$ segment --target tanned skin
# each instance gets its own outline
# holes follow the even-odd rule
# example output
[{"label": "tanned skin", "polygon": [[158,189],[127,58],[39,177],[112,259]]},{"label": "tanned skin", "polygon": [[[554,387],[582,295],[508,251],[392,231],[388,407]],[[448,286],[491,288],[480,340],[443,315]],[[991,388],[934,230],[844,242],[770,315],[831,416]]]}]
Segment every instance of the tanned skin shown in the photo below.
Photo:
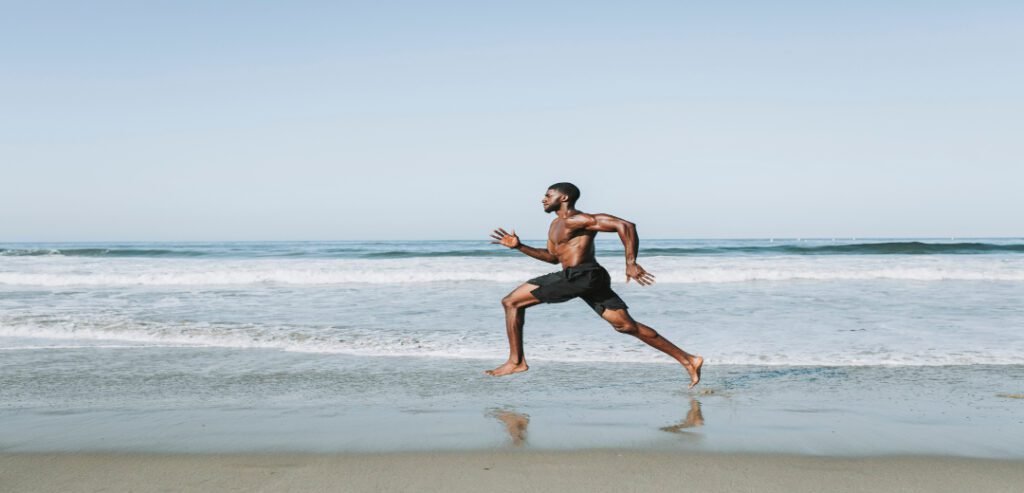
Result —
[{"label": "tanned skin", "polygon": [[[633,280],[644,287],[655,283],[655,277],[636,263],[639,240],[634,223],[606,214],[590,214],[577,210],[566,194],[549,188],[542,200],[545,212],[558,215],[550,224],[546,249],[533,248],[523,244],[515,233],[499,228],[492,233],[493,243],[517,250],[531,257],[567,268],[595,261],[594,238],[598,232],[617,232],[625,248],[626,282]],[[526,308],[542,303],[530,292],[539,286],[525,282],[502,299],[510,350],[508,361],[496,368],[485,372],[490,375],[499,376],[528,371],[523,347],[523,330]],[[601,315],[616,331],[634,336],[678,361],[690,375],[690,389],[699,384],[703,360],[701,356],[688,353],[676,346],[650,327],[634,320],[626,309],[605,309]]]}]

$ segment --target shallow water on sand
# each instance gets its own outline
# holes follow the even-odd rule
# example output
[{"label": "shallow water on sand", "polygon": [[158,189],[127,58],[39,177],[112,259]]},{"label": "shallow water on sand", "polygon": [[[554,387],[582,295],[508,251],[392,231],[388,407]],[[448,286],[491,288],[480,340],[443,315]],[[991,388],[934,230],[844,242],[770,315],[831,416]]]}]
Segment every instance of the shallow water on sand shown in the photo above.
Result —
[{"label": "shallow water on sand", "polygon": [[8,352],[1,367],[0,449],[7,452],[88,450],[202,452],[263,451],[378,451],[497,448],[573,449],[615,447],[675,450],[782,452],[831,455],[924,454],[1024,458],[1024,399],[1011,398],[1024,380],[1024,366],[819,367],[709,366],[698,389],[686,391],[682,370],[673,364],[537,362],[529,372],[505,378],[486,377],[481,361],[366,357],[212,348],[148,348],[48,349],[46,363],[30,351]]}]

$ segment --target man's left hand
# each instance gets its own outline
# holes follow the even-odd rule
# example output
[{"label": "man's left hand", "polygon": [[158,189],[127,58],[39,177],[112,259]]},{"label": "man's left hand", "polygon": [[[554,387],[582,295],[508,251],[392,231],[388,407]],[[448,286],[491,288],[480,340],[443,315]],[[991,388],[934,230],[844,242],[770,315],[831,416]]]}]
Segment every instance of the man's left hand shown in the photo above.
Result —
[{"label": "man's left hand", "polygon": [[634,263],[626,265],[626,284],[632,279],[642,286],[651,285],[655,283],[655,276],[646,271],[639,265]]}]

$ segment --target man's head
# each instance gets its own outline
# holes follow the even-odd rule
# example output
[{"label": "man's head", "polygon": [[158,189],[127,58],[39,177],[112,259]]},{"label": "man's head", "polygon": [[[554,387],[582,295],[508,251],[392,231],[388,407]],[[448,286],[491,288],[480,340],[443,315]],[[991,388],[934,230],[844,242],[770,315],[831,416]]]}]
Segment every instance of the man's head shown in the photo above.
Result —
[{"label": "man's head", "polygon": [[567,182],[554,183],[549,187],[542,202],[544,206],[544,210],[549,213],[559,210],[563,201],[570,207],[574,207],[576,202],[580,196],[580,190],[574,185]]}]

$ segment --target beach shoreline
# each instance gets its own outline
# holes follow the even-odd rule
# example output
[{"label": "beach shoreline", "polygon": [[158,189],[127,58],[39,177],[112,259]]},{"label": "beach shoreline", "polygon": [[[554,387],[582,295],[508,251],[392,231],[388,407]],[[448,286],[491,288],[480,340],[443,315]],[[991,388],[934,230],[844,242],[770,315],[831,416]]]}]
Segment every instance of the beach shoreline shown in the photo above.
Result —
[{"label": "beach shoreline", "polygon": [[252,453],[242,454],[172,454],[34,453],[0,454],[0,489],[7,491],[375,491],[446,491],[450,492],[519,491],[599,492],[604,491],[665,491],[683,488],[707,491],[757,491],[768,492],[831,491],[1017,491],[1024,482],[1024,461],[931,456],[824,457],[775,454],[684,453],[604,449],[564,451],[491,450],[477,451],[311,454]]},{"label": "beach shoreline", "polygon": [[56,251],[21,248],[6,252],[0,298],[0,491],[306,490],[355,491],[640,491],[697,488],[713,491],[1019,491],[1024,450],[1024,347],[1014,329],[1021,326],[1024,261],[1018,239],[956,245],[908,241],[878,245],[779,245],[770,242],[665,240],[646,243],[661,251],[645,265],[660,274],[658,287],[620,286],[636,317],[681,346],[707,357],[702,382],[693,390],[683,368],[642,342],[614,331],[581,302],[532,307],[526,333],[530,372],[497,379],[483,373],[505,359],[507,344],[498,301],[511,287],[549,268],[491,251],[485,242],[450,242],[88,245]]}]

